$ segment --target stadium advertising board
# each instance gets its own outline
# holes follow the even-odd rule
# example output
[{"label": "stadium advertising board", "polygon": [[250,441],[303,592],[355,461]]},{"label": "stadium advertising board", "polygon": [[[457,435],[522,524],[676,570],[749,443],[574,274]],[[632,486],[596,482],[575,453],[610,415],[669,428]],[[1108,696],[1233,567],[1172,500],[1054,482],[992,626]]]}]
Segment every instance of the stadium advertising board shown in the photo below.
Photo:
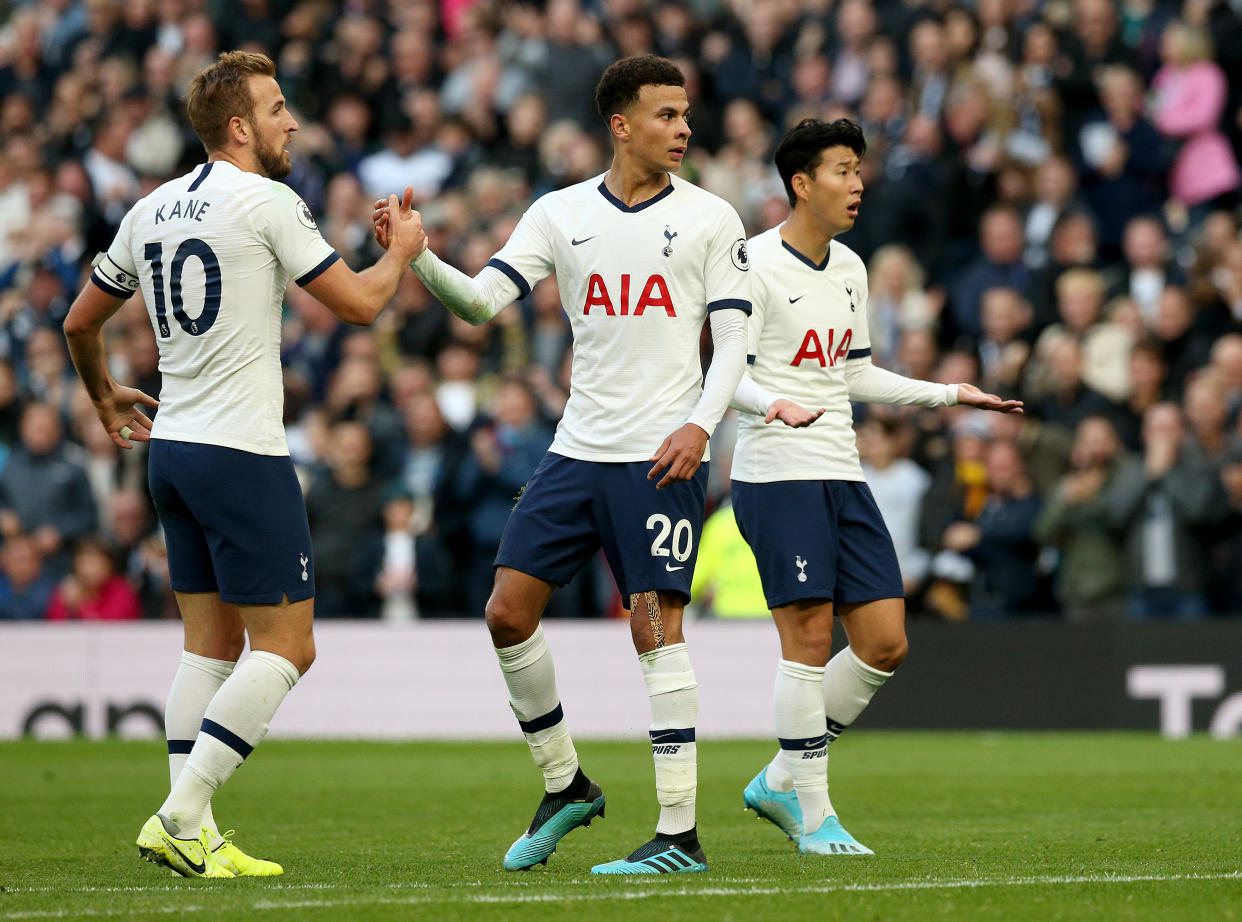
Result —
[{"label": "stadium advertising board", "polygon": [[[1226,738],[1242,731],[1242,624],[1214,622],[1202,624],[1152,624],[1112,627],[1074,627],[1051,623],[913,624],[910,629],[911,655],[898,675],[873,702],[859,726],[924,729],[1155,729],[1172,738],[1199,731]],[[293,690],[272,727],[275,736],[394,739],[517,738],[518,733],[482,621],[397,625],[324,622],[317,627],[319,657],[309,676]],[[0,625],[0,738],[120,735],[145,738],[159,733],[164,698],[177,661],[182,635],[176,623]],[[601,738],[646,737],[649,714],[625,622],[549,622],[545,630],[557,659],[558,685],[576,736]],[[706,738],[771,736],[771,694],[778,649],[775,630],[765,621],[692,623],[687,630],[701,693],[699,733]]]}]

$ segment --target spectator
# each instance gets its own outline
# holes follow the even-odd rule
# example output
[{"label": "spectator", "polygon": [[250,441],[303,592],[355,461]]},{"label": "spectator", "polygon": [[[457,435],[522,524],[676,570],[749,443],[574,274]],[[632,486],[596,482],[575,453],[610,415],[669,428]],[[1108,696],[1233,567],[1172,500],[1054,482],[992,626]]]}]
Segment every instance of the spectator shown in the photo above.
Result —
[{"label": "spectator", "polygon": [[1122,472],[1110,494],[1113,518],[1124,531],[1132,591],[1131,615],[1136,618],[1168,617],[1192,620],[1206,616],[1209,567],[1206,543],[1207,529],[1223,520],[1226,502],[1217,466],[1186,441],[1181,411],[1175,403],[1160,403],[1147,410],[1143,423],[1144,458],[1142,466],[1132,465]]},{"label": "spectator", "polygon": [[[452,171],[452,159],[434,143],[434,120],[429,118],[416,122],[402,111],[390,116],[382,149],[363,158],[358,165],[358,176],[370,199],[384,198],[392,192],[410,186],[414,188],[416,202],[421,203],[432,199],[440,190]],[[433,97],[424,97],[426,104],[438,109]]]},{"label": "spectator", "polygon": [[1035,197],[1026,214],[1024,228],[1025,243],[1024,262],[1033,269],[1041,268],[1048,260],[1053,230],[1060,218],[1071,209],[1077,190],[1077,176],[1071,163],[1063,157],[1053,156],[1043,161],[1036,169],[1034,177]]},{"label": "spectator", "polygon": [[1011,397],[1018,393],[1023,370],[1031,353],[1030,345],[1021,337],[1029,331],[1033,315],[1030,304],[1013,288],[996,287],[985,291],[982,302],[982,334],[978,346],[981,370],[980,387],[989,392]]},{"label": "spectator", "polygon": [[470,450],[457,471],[452,490],[453,499],[465,509],[473,548],[474,569],[467,575],[467,612],[482,612],[489,593],[492,562],[499,547],[503,529],[516,498],[535,470],[552,440],[552,430],[537,417],[535,397],[524,380],[510,377],[503,381],[489,405],[490,414],[476,419],[471,427],[469,437]]},{"label": "spectator", "polygon": [[1047,376],[1044,385],[1048,390],[1041,399],[1033,402],[1035,413],[1040,419],[1073,430],[1087,417],[1095,415],[1114,416],[1116,411],[1110,401],[1103,395],[1086,384],[1083,379],[1083,350],[1075,336],[1064,333],[1043,338],[1036,348],[1036,360]]},{"label": "spectator", "polygon": [[1149,326],[1155,321],[1161,295],[1166,285],[1186,285],[1186,275],[1174,261],[1163,225],[1154,215],[1140,215],[1130,220],[1125,227],[1122,248],[1123,256],[1122,273],[1109,292],[1110,296],[1125,295],[1132,299]]},{"label": "spectator", "polygon": [[898,342],[903,332],[909,329],[929,330],[935,327],[942,300],[928,295],[925,289],[925,277],[912,252],[902,244],[887,244],[874,252],[869,265],[869,297],[868,306],[872,353],[875,362],[883,367],[892,367]]},{"label": "spectator", "polygon": [[1142,466],[1124,454],[1112,421],[1103,416],[1087,416],[1076,428],[1071,458],[1071,471],[1062,478],[1040,511],[1033,533],[1040,544],[1052,546],[1059,551],[1055,590],[1065,619],[1074,623],[1118,623],[1126,619],[1128,586],[1126,559],[1121,540],[1124,533],[1112,499],[1120,483],[1130,478]]},{"label": "spectator", "polygon": [[1130,391],[1122,406],[1122,412],[1119,422],[1119,433],[1127,450],[1136,451],[1141,450],[1141,421],[1151,407],[1166,399],[1166,385],[1168,370],[1161,345],[1155,340],[1150,338],[1138,342],[1132,347],[1129,358]]},{"label": "spectator", "polygon": [[365,422],[345,420],[332,424],[328,472],[319,476],[306,494],[307,513],[315,555],[316,611],[329,616],[373,617],[379,613],[367,572],[361,567],[368,545],[382,533],[384,486],[371,471],[372,448],[371,439]]},{"label": "spectator", "polygon": [[28,536],[19,534],[7,538],[0,548],[0,620],[35,620],[44,618],[57,585],[57,578],[46,569],[37,542]]},{"label": "spectator", "polygon": [[930,555],[919,543],[920,511],[932,479],[925,470],[905,456],[902,440],[908,437],[896,421],[873,414],[858,426],[858,449],[864,475],[887,526],[896,551],[906,595],[915,609],[930,568]]},{"label": "spectator", "polygon": [[70,546],[80,538],[94,531],[97,523],[97,512],[86,475],[81,466],[70,458],[63,444],[63,427],[55,410],[45,403],[31,403],[23,411],[20,427],[20,443],[13,451],[0,474],[0,535],[8,538],[20,533],[30,533],[54,573],[67,573],[71,559]]},{"label": "spectator", "polygon": [[975,337],[981,332],[980,307],[983,295],[989,288],[1009,287],[1024,295],[1029,294],[1031,282],[1030,272],[1022,261],[1024,243],[1021,219],[1013,208],[1006,206],[996,206],[986,212],[981,222],[979,243],[982,255],[965,269],[952,289],[949,315],[954,333]]},{"label": "spectator", "polygon": [[985,459],[988,495],[974,522],[957,521],[947,527],[942,544],[946,549],[964,555],[976,565],[970,595],[971,618],[990,619],[1027,615],[1047,611],[1051,600],[1043,597],[1038,561],[1039,553],[1033,535],[1034,526],[1040,507],[1040,500],[1024,467],[1019,449],[1012,441],[993,441],[986,449]]},{"label": "spectator", "polygon": [[1101,249],[1106,259],[1115,259],[1119,252],[1125,224],[1136,215],[1156,212],[1162,199],[1164,177],[1169,163],[1160,134],[1143,116],[1143,83],[1138,73],[1129,67],[1113,66],[1102,70],[1098,79],[1103,114],[1085,123],[1079,137],[1083,194],[1099,221]]},{"label": "spectator", "polygon": [[86,537],[79,541],[74,551],[72,571],[60,582],[53,594],[47,610],[47,619],[51,621],[74,620],[94,621],[133,620],[142,618],[142,605],[137,595],[124,578],[116,573],[111,551],[101,540],[93,537]]},{"label": "spectator", "polygon": [[1229,204],[1236,202],[1240,177],[1238,163],[1228,141],[1219,129],[1228,95],[1225,73],[1212,59],[1211,37],[1205,30],[1174,21],[1165,29],[1160,48],[1163,64],[1151,80],[1154,93],[1153,116],[1160,131],[1167,136],[1183,140],[1172,166],[1169,182],[1171,194],[1184,205],[1201,209],[1218,198]]}]

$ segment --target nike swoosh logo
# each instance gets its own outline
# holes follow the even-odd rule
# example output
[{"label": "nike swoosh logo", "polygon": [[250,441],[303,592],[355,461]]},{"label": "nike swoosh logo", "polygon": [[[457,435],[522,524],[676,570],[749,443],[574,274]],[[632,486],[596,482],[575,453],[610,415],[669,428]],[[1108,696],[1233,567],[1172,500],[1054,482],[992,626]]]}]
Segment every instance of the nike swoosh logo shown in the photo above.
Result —
[{"label": "nike swoosh logo", "polygon": [[581,239],[571,239],[571,246],[577,246],[584,243],[594,239],[599,235],[593,235],[593,236]]},{"label": "nike swoosh logo", "polygon": [[789,303],[791,304],[795,303],[805,297],[805,295],[802,295],[797,298],[789,298]]},{"label": "nike swoosh logo", "polygon": [[650,740],[654,743],[659,743],[668,740],[674,740],[678,737],[676,732],[667,732],[665,733],[653,734]]},{"label": "nike swoosh logo", "polygon": [[186,863],[190,868],[200,875],[205,873],[206,869],[205,862],[196,862],[182,851],[174,842],[169,841],[168,844]]},{"label": "nike swoosh logo", "polygon": [[679,566],[675,567],[670,565],[666,563],[666,572],[674,572],[679,570],[684,569],[684,566]]}]

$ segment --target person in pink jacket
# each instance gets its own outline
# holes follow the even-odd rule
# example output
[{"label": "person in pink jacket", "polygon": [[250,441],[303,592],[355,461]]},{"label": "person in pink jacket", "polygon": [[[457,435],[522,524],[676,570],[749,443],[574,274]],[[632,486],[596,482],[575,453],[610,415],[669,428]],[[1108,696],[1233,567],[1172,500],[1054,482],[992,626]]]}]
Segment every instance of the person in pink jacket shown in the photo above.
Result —
[{"label": "person in pink jacket", "polygon": [[79,543],[74,554],[73,570],[57,588],[52,597],[46,616],[48,620],[132,620],[142,617],[141,600],[123,577],[115,573],[113,562],[106,546],[96,539],[88,538]]},{"label": "person in pink jacket", "polygon": [[1175,20],[1162,35],[1161,56],[1164,63],[1153,77],[1152,118],[1157,129],[1166,136],[1184,139],[1173,165],[1169,181],[1171,196],[1190,207],[1203,204],[1223,195],[1236,192],[1240,179],[1239,167],[1229,143],[1219,127],[1228,94],[1226,75],[1213,58],[1212,40],[1205,30]]}]

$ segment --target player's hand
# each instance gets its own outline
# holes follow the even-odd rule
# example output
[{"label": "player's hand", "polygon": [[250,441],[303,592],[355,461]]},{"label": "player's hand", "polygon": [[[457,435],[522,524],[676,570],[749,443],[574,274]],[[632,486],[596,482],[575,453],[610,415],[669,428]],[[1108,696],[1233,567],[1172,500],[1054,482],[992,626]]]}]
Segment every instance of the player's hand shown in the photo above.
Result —
[{"label": "player's hand", "polygon": [[666,472],[656,485],[657,490],[661,490],[670,483],[686,481],[692,478],[700,465],[708,440],[708,435],[703,429],[692,423],[687,423],[666,438],[650,459],[654,464],[646,479],[651,480],[658,476],[661,471],[667,468]]},{"label": "player's hand", "polygon": [[1013,413],[1022,414],[1024,405],[1021,400],[1005,400],[995,395],[986,393],[971,384],[957,384],[959,405],[969,406],[981,409],[1005,413]]},{"label": "player's hand", "polygon": [[145,442],[150,440],[151,421],[137,405],[142,404],[153,407],[159,407],[159,401],[134,387],[118,386],[110,395],[94,404],[98,417],[114,443],[124,449],[132,449],[131,441]]},{"label": "player's hand", "polygon": [[414,194],[412,187],[406,187],[399,202],[396,195],[390,195],[386,205],[386,215],[384,241],[381,241],[378,232],[376,238],[386,249],[395,248],[404,255],[406,262],[410,261],[420,255],[427,245],[427,237],[423,227],[421,214],[412,208]]},{"label": "player's hand", "polygon": [[781,398],[771,404],[764,419],[765,424],[769,424],[778,419],[791,428],[802,428],[810,425],[819,419],[825,412],[825,407],[812,411],[805,408],[789,399]]},{"label": "player's hand", "polygon": [[376,200],[373,207],[373,234],[377,244],[387,251],[392,245],[412,247],[408,259],[414,259],[426,248],[427,240],[420,213],[412,208],[414,194],[412,187],[406,187],[399,202],[394,194],[387,199]]}]

